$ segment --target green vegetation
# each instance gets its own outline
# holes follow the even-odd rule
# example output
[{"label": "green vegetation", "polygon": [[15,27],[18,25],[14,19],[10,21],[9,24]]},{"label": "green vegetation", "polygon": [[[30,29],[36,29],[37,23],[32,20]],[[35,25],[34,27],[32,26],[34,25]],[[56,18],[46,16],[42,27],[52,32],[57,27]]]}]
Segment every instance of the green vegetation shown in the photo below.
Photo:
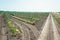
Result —
[{"label": "green vegetation", "polygon": [[10,29],[13,34],[14,35],[18,35],[16,34],[21,33],[21,30],[20,30],[16,28],[15,28],[13,24],[10,20],[11,17],[7,14],[3,14],[3,16],[4,16],[8,26],[9,26]]},{"label": "green vegetation", "polygon": [[[48,16],[49,12],[9,12],[9,11],[1,11],[2,14],[6,13],[8,15],[8,14],[11,14],[12,16],[15,16],[15,18],[18,17],[17,19],[21,20],[21,21],[27,22],[27,23],[33,24],[41,20],[41,19],[43,19],[44,17]],[[10,15],[9,16],[10,16]]]},{"label": "green vegetation", "polygon": [[53,16],[60,25],[60,14],[53,14]]},{"label": "green vegetation", "polygon": [[20,13],[15,13],[10,15],[16,16],[14,17],[22,21],[32,24],[34,24],[38,21],[42,19],[48,15],[50,13],[46,12],[47,13],[40,12],[42,13],[38,12],[18,12]]}]

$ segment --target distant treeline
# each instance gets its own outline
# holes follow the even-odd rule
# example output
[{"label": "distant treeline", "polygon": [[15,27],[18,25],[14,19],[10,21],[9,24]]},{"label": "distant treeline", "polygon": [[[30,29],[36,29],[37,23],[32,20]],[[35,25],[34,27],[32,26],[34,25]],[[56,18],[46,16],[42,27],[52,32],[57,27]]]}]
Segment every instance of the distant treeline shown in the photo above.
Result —
[{"label": "distant treeline", "polygon": [[29,14],[34,13],[34,14],[37,13],[50,13],[48,12],[22,12],[10,11],[0,11],[0,15],[2,13],[3,14],[4,13],[8,13],[12,14],[19,13],[17,14],[22,13],[27,13],[25,14],[31,13]]}]

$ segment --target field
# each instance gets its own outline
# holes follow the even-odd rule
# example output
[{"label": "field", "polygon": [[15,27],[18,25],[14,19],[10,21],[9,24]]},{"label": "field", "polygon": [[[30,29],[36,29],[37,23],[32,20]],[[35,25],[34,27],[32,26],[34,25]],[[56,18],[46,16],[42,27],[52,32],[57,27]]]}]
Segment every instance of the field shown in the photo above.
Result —
[{"label": "field", "polygon": [[44,17],[48,15],[48,12],[43,13],[45,12],[3,12],[3,15],[5,13],[6,14],[13,17],[14,15],[15,17],[15,18],[28,23],[33,24],[34,24],[39,21]]},{"label": "field", "polygon": [[[0,11],[0,16],[2,16],[0,18],[1,23],[0,24],[2,23],[2,25],[4,25],[3,27],[1,26],[2,28],[7,28],[3,30],[2,31],[6,32],[6,33],[3,33],[3,35],[5,35],[6,37],[5,39],[7,38],[7,39],[10,39],[10,40],[17,40],[18,38],[19,40],[30,40],[31,39],[31,40],[36,40],[38,38],[39,35],[39,31],[41,31],[43,29],[41,28],[47,17],[48,17],[49,14],[49,12],[10,12],[10,11]],[[4,26],[6,26],[4,27]],[[3,20],[2,20],[3,19]],[[2,21],[1,20],[2,20]],[[7,35],[6,34],[7,34]]]},{"label": "field", "polygon": [[53,14],[54,17],[59,24],[60,24],[60,13],[57,13]]}]

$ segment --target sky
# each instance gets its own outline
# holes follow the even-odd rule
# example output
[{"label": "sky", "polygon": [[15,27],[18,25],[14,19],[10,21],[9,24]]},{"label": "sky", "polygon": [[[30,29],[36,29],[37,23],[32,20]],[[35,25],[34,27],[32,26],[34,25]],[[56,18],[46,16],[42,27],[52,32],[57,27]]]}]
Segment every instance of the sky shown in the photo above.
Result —
[{"label": "sky", "polygon": [[5,11],[20,11],[33,12],[60,12],[60,0],[0,0],[0,10]]}]

